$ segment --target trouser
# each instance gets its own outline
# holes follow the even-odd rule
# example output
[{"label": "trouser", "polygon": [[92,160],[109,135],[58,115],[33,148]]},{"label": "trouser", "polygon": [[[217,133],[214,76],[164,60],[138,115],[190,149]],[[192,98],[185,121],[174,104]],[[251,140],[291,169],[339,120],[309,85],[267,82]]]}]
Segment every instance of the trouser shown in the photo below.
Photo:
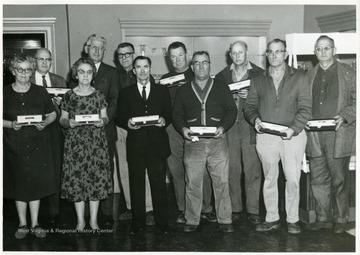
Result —
[{"label": "trouser", "polygon": [[285,188],[285,201],[286,219],[288,223],[296,223],[299,219],[299,200],[300,196],[299,191],[299,185],[301,173],[301,166],[307,138],[304,129],[302,132],[288,140],[284,140],[279,136],[267,134],[257,134],[257,143],[256,147],[263,167],[264,177],[263,194],[266,211],[266,222],[273,222],[280,219],[278,211],[278,192],[279,160],[281,160],[286,181]]},{"label": "trouser", "polygon": [[153,204],[155,224],[160,227],[167,227],[168,223],[167,193],[166,186],[166,159],[159,158],[150,146],[145,146],[137,151],[137,157],[133,159],[129,160],[129,177],[130,191],[132,214],[132,223],[133,227],[144,227],[146,218],[145,201],[145,174],[147,168],[151,189],[151,193]]},{"label": "trouser", "polygon": [[[310,168],[310,176],[311,180],[310,182],[313,195],[317,203],[316,204],[315,209],[317,221],[333,221],[340,223],[347,223],[349,215],[349,165],[350,157],[334,158],[335,132],[319,132],[319,138],[322,155],[321,157],[309,158]],[[333,201],[334,206],[331,205]],[[332,208],[334,209],[332,215]]]},{"label": "trouser", "polygon": [[[175,195],[179,211],[185,211],[185,169],[183,160],[184,158],[184,140],[180,134],[175,130],[171,123],[167,128],[167,132],[169,137],[169,141],[171,150],[171,154],[167,160],[168,166],[171,173],[174,186]],[[209,174],[206,170],[204,173],[203,197],[202,208],[202,212],[206,213],[212,211],[211,200],[212,196],[212,192],[211,179]]]},{"label": "trouser", "polygon": [[64,137],[63,132],[61,128],[57,122],[53,122],[50,126],[49,125],[52,144],[53,157],[54,165],[55,189],[55,193],[47,197],[48,205],[48,211],[50,216],[54,216],[59,215],[60,194],[61,184],[61,177],[63,157],[64,151]]},{"label": "trouser", "polygon": [[255,144],[250,144],[250,128],[254,128],[248,124],[245,119],[238,119],[227,133],[227,137],[229,148],[229,188],[232,207],[233,212],[239,212],[243,211],[241,177],[243,171],[244,172],[245,178],[245,182],[246,208],[248,213],[255,214],[259,214],[259,203],[261,183],[261,163],[257,153]]},{"label": "trouser", "polygon": [[[117,131],[118,139],[116,143],[116,147],[118,159],[119,166],[120,178],[122,189],[126,203],[127,209],[131,210],[130,188],[129,187],[129,175],[128,164],[126,154],[126,145],[127,131],[121,128],[117,127]],[[146,171],[145,178],[145,191],[146,189],[145,195],[146,211],[152,211],[153,207],[149,181],[148,174]]]},{"label": "trouser", "polygon": [[[110,194],[109,194],[107,198],[101,201],[100,205],[101,207],[102,214],[106,216],[112,216],[113,212],[113,192]],[[116,149],[115,145],[115,141],[108,141],[108,147],[110,162],[111,171],[112,181],[112,188],[114,191],[114,182],[113,177],[114,179],[114,163],[115,149]]]},{"label": "trouser", "polygon": [[215,207],[218,223],[223,224],[228,224],[232,223],[231,216],[231,205],[228,182],[228,170],[229,166],[228,155],[228,148],[226,136],[218,139],[201,139],[197,142],[185,141],[185,149],[184,162],[186,170],[186,210],[185,212],[186,224],[193,225],[199,225],[203,196],[203,188],[204,172],[208,171],[211,177],[213,186],[215,201]]}]

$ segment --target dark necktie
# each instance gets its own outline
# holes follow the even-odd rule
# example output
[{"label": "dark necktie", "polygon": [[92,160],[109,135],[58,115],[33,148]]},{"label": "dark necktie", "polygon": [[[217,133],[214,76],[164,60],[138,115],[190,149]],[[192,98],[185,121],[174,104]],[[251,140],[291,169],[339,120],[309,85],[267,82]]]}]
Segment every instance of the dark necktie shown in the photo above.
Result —
[{"label": "dark necktie", "polygon": [[45,78],[45,75],[42,76],[42,81],[43,87],[48,87],[47,84],[47,82]]},{"label": "dark necktie", "polygon": [[145,91],[146,87],[147,86],[143,86],[142,95],[142,99],[143,97],[144,102],[146,102],[146,89]]}]

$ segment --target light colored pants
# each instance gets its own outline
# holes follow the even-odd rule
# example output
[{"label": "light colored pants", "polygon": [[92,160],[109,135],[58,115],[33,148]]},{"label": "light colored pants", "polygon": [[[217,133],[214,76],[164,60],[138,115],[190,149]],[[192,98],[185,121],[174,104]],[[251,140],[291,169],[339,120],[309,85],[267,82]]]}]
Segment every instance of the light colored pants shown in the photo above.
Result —
[{"label": "light colored pants", "polygon": [[[118,139],[116,142],[116,148],[118,159],[119,165],[120,179],[123,190],[126,203],[127,209],[131,210],[130,190],[129,185],[129,180],[128,165],[126,155],[126,145],[127,131],[121,128],[117,127],[117,131]],[[154,210],[153,209],[152,202],[151,193],[148,175],[146,171],[145,180],[145,192],[146,212]]]},{"label": "light colored pants", "polygon": [[[171,123],[166,130],[168,134],[171,151],[171,155],[167,158],[167,163],[172,176],[172,180],[174,185],[174,190],[179,212],[185,210],[185,169],[183,160],[184,158],[184,140],[180,134],[175,130]],[[211,198],[212,200],[212,192],[211,179],[208,172],[206,171],[204,172],[203,195],[203,199],[202,212],[207,213],[212,211]]]},{"label": "light colored pants", "polygon": [[228,224],[232,223],[231,215],[232,211],[230,198],[228,181],[229,161],[229,155],[226,135],[222,138],[216,139],[201,139],[197,142],[185,141],[185,150],[184,161],[186,172],[186,210],[185,212],[186,224],[193,225],[199,225],[203,196],[203,186],[204,172],[208,171],[212,180],[215,200],[215,207],[218,223],[223,224]]},{"label": "light colored pants", "polygon": [[299,219],[299,205],[300,195],[299,190],[301,171],[301,165],[307,139],[304,129],[300,134],[294,136],[289,140],[284,140],[279,136],[267,134],[257,134],[257,143],[256,147],[263,167],[265,181],[264,182],[263,189],[264,201],[267,213],[266,214],[266,222],[273,222],[280,219],[278,211],[278,186],[279,164],[279,160],[281,160],[286,181],[285,188],[285,208],[287,216],[286,219],[288,223],[296,223]]}]

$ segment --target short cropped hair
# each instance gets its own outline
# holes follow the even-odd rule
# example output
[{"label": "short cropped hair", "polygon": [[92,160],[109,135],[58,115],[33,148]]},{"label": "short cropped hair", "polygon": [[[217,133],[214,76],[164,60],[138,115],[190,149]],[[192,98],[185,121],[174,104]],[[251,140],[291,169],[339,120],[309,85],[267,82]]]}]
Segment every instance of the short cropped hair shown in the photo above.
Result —
[{"label": "short cropped hair", "polygon": [[286,41],[284,40],[282,40],[278,38],[277,38],[275,39],[274,39],[267,44],[267,50],[269,48],[272,43],[282,43],[284,46],[286,51],[287,44],[286,46]]},{"label": "short cropped hair", "polygon": [[90,46],[93,40],[98,40],[103,42],[104,48],[106,48],[107,44],[107,42],[105,38],[101,36],[95,35],[97,34],[93,34],[89,36],[86,42],[86,46]]},{"label": "short cropped hair", "polygon": [[319,41],[323,39],[326,39],[330,41],[332,45],[332,47],[335,47],[335,44],[333,39],[326,35],[322,35],[316,40],[315,45],[316,46]]},{"label": "short cropped hair", "polygon": [[208,52],[209,51],[197,51],[193,53],[192,59],[195,59],[193,58],[197,55],[207,55],[209,59],[209,63],[210,61],[210,56]]},{"label": "short cropped hair", "polygon": [[122,42],[124,43],[120,43],[117,48],[117,51],[119,48],[130,47],[131,47],[134,52],[135,52],[135,50],[134,45],[128,42]]},{"label": "short cropped hair", "polygon": [[184,50],[186,54],[187,52],[187,50],[185,44],[181,42],[177,41],[172,43],[168,46],[168,53],[170,56],[170,50],[172,49],[176,49],[180,47],[182,47]]},{"label": "short cropped hair", "polygon": [[152,63],[150,58],[146,56],[137,56],[133,61],[133,68],[135,68],[136,61],[139,60],[147,60],[150,66],[150,68]]},{"label": "short cropped hair", "polygon": [[77,75],[77,71],[78,67],[82,64],[88,64],[92,67],[93,73],[93,78],[95,77],[96,73],[96,67],[94,63],[90,58],[86,57],[82,58],[81,58],[76,61],[71,68],[72,74],[72,78],[75,80],[77,80],[76,75]]}]

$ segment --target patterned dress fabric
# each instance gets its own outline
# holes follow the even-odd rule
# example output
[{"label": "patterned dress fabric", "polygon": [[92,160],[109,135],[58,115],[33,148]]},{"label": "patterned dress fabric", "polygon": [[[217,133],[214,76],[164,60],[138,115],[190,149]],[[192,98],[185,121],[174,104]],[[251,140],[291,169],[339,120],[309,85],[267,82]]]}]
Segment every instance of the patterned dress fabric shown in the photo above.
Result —
[{"label": "patterned dress fabric", "polygon": [[[99,128],[91,124],[66,129],[65,137],[64,154],[61,193],[61,197],[73,202],[88,201],[94,201],[104,199],[112,192],[112,183],[107,141],[104,127]],[[101,109],[105,108],[107,105],[104,94],[96,89],[92,94],[85,96],[80,96],[71,90],[65,94],[60,106],[62,110],[64,110],[69,113],[69,118],[74,119],[75,115],[92,114],[100,114]]]}]

